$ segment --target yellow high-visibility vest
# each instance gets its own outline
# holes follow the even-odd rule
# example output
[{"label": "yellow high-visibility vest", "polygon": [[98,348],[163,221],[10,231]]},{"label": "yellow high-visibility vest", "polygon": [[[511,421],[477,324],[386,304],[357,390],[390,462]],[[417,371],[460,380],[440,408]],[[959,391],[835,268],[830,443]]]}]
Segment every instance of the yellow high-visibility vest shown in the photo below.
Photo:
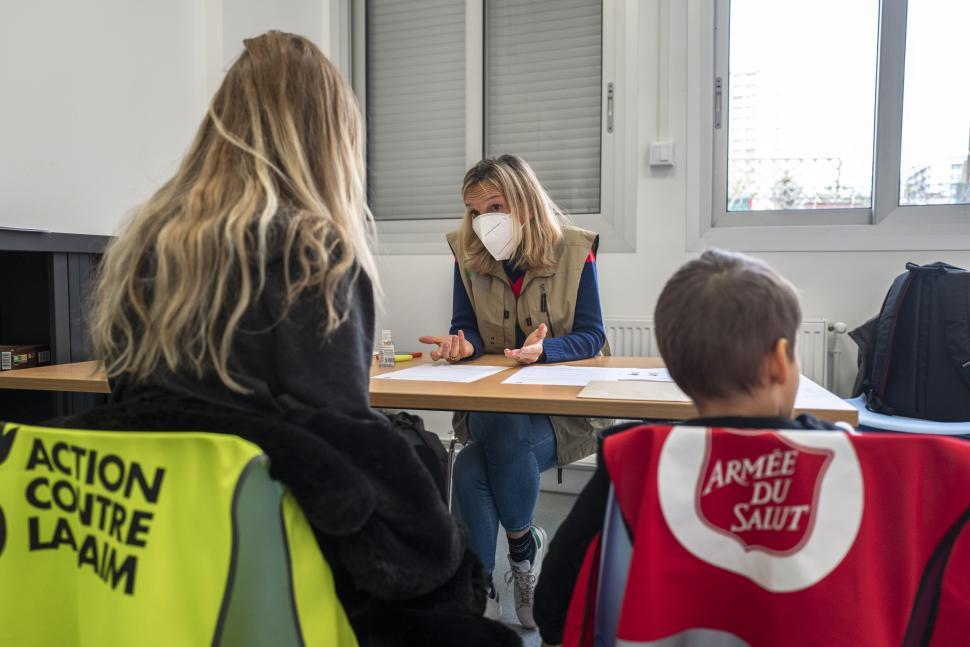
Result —
[{"label": "yellow high-visibility vest", "polygon": [[335,591],[332,573],[319,549],[310,526],[291,493],[269,477],[268,460],[259,447],[236,436],[198,432],[113,432],[57,429],[0,422],[0,646],[217,646],[298,645],[357,646],[357,642]]}]

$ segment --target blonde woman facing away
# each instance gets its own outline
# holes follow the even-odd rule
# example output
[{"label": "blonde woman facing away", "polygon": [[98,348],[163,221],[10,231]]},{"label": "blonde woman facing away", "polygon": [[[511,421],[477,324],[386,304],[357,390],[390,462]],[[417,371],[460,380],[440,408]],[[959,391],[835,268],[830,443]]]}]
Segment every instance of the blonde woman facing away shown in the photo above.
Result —
[{"label": "blonde woman facing away", "polygon": [[[430,357],[457,363],[487,353],[503,353],[521,364],[578,360],[598,355],[606,344],[595,269],[597,235],[568,225],[525,161],[513,155],[480,161],[465,175],[462,191],[466,212],[460,229],[447,237],[455,258],[452,324],[448,336],[422,337],[420,342],[437,345]],[[595,452],[594,421],[582,418],[490,413],[456,414],[455,430],[466,446],[456,458],[454,488],[458,512],[471,531],[471,542],[489,575],[493,572],[499,523],[505,528],[509,544],[510,573],[518,619],[526,628],[534,628],[533,593],[546,545],[546,532],[532,525],[542,471],[569,463]],[[501,611],[495,587],[490,576],[486,617],[499,619]]]},{"label": "blonde woman facing away", "polygon": [[111,401],[102,408],[57,422],[68,427],[173,431],[198,429],[241,436],[258,444],[271,459],[272,475],[292,490],[314,528],[317,540],[333,571],[338,594],[361,645],[518,644],[509,630],[480,618],[485,604],[480,567],[408,442],[387,418],[368,407],[368,374],[373,340],[375,268],[367,237],[371,222],[365,202],[361,117],[352,92],[329,61],[306,38],[271,31],[245,42],[245,49],[227,73],[176,173],[141,207],[105,254],[96,288],[91,328],[95,353],[105,364],[112,389]]}]

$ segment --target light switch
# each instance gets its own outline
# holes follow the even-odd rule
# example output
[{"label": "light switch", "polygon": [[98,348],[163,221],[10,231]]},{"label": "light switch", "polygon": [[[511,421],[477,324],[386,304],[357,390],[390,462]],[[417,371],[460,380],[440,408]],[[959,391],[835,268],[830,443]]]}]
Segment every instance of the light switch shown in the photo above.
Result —
[{"label": "light switch", "polygon": [[651,166],[672,166],[674,162],[674,142],[657,142],[650,145],[649,152],[649,162]]}]

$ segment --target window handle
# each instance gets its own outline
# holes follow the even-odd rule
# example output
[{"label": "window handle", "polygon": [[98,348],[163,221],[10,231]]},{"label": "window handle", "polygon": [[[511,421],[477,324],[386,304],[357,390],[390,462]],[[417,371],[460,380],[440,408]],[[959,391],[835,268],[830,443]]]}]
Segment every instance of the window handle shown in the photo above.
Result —
[{"label": "window handle", "polygon": [[606,109],[607,117],[607,132],[611,134],[614,130],[614,89],[615,87],[613,82],[609,82],[607,85],[607,105]]},{"label": "window handle", "polygon": [[716,77],[714,84],[714,129],[720,129],[722,124],[722,77]]}]

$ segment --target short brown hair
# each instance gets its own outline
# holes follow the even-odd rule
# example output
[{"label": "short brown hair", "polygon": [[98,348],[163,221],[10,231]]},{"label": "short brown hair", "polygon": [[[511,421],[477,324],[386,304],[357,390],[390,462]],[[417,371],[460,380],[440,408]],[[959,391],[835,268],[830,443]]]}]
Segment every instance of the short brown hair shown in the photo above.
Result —
[{"label": "short brown hair", "polygon": [[696,401],[717,398],[741,392],[749,392],[761,385],[760,370],[762,361],[781,337],[788,340],[789,357],[793,359],[796,334],[801,318],[801,311],[794,287],[762,261],[740,254],[711,248],[680,268],[667,282],[659,298],[655,312],[656,335],[660,352],[672,377],[684,392]]}]

